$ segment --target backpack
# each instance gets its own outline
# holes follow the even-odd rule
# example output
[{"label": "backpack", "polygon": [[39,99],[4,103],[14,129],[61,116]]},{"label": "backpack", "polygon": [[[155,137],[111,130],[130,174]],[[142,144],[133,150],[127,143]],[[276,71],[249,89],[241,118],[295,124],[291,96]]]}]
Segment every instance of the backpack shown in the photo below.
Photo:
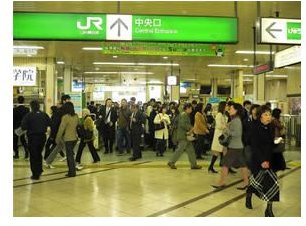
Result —
[{"label": "backpack", "polygon": [[[87,129],[86,130],[83,124],[78,124],[76,128],[77,134],[80,139],[84,139],[89,140],[93,137],[93,131],[91,131]],[[85,118],[86,120],[87,115]]]}]

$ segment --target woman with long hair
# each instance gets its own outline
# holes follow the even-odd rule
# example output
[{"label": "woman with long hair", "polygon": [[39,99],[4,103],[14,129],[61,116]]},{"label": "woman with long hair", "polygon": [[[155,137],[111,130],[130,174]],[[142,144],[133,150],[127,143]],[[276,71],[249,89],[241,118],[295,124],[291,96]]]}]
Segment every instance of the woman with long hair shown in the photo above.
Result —
[{"label": "woman with long hair", "polygon": [[215,188],[221,188],[225,187],[225,181],[228,174],[229,168],[233,167],[236,168],[240,168],[243,181],[243,186],[236,189],[242,190],[246,189],[248,185],[249,180],[248,179],[248,171],[244,155],[243,149],[244,147],[242,141],[242,134],[243,130],[242,123],[242,118],[244,114],[242,104],[235,103],[230,107],[229,114],[231,118],[231,121],[226,129],[222,132],[230,137],[229,143],[226,151],[224,154],[222,168],[220,178],[217,185],[211,185]]},{"label": "woman with long hair", "polygon": [[63,115],[59,129],[56,138],[56,143],[58,143],[63,139],[66,149],[66,153],[68,169],[68,174],[65,175],[69,177],[74,177],[76,174],[76,167],[74,159],[74,154],[73,150],[77,142],[77,133],[76,128],[79,122],[79,120],[78,116],[75,112],[73,103],[71,102],[66,102],[63,106],[64,115]]},{"label": "woman with long hair", "polygon": [[221,145],[218,140],[218,137],[221,136],[223,131],[226,127],[228,119],[226,115],[225,116],[226,107],[226,103],[225,101],[221,101],[219,104],[218,108],[218,112],[215,119],[215,127],[213,140],[211,149],[213,154],[212,157],[210,165],[208,169],[208,172],[217,173],[217,172],[214,168],[214,164],[218,157],[219,155],[220,157],[220,164],[221,166],[221,161],[223,157],[223,152],[224,146]]}]

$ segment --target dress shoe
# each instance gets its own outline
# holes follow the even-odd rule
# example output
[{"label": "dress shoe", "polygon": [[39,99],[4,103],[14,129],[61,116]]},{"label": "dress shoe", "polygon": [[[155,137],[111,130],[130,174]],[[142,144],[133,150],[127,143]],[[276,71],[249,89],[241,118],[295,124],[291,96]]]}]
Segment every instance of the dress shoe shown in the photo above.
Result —
[{"label": "dress shoe", "polygon": [[201,169],[202,169],[202,166],[198,165],[194,165],[196,166],[191,167],[191,169],[196,169],[194,170]]},{"label": "dress shoe", "polygon": [[136,161],[137,158],[133,157],[131,157],[130,156],[129,161]]},{"label": "dress shoe", "polygon": [[266,209],[265,212],[265,217],[275,217],[273,211],[269,209]]},{"label": "dress shoe", "polygon": [[205,159],[201,156],[195,158],[198,160],[203,160]]},{"label": "dress shoe", "polygon": [[65,174],[66,177],[75,177],[77,175],[73,175]]},{"label": "dress shoe", "polygon": [[39,180],[41,178],[38,176],[33,176],[32,174],[31,179],[34,180]]},{"label": "dress shoe", "polygon": [[211,185],[213,188],[218,189],[222,189],[226,187],[226,185]]},{"label": "dress shoe", "polygon": [[229,171],[228,172],[232,174],[236,174],[237,172],[230,168],[229,167]]},{"label": "dress shoe", "polygon": [[248,185],[243,186],[245,187],[237,187],[237,190],[246,190],[248,186]]},{"label": "dress shoe", "polygon": [[213,168],[209,168],[208,171],[208,172],[215,173],[215,174],[219,172],[217,171]]},{"label": "dress shoe", "polygon": [[174,163],[170,162],[168,162],[167,165],[172,169],[177,169],[177,168]]}]

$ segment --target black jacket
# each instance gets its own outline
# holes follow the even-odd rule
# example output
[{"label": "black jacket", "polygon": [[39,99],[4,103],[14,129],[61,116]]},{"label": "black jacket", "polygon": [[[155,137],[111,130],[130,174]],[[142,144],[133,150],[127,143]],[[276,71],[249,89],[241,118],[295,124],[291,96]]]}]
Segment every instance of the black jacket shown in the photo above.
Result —
[{"label": "black jacket", "polygon": [[27,114],[30,112],[29,108],[28,108],[23,105],[20,105],[16,107],[13,110],[13,129],[18,129],[16,128],[20,127],[22,120],[25,116]]},{"label": "black jacket", "polygon": [[142,134],[143,132],[143,126],[142,126],[145,122],[145,117],[144,113],[143,113],[140,111],[138,111],[134,117],[136,119],[135,123],[132,119],[131,126],[132,135],[133,134]]},{"label": "black jacket", "polygon": [[47,129],[47,127],[51,126],[51,122],[50,117],[44,112],[38,111],[36,112],[31,112],[27,114],[24,118],[21,123],[21,127],[23,130],[27,130],[27,134],[28,136],[35,135],[40,135],[46,133]]},{"label": "black jacket", "polygon": [[50,138],[51,138],[55,139],[60,125],[61,123],[62,116],[64,115],[64,112],[62,107],[61,107],[57,109],[53,114],[51,118],[51,129]]},{"label": "black jacket", "polygon": [[251,132],[251,143],[250,143],[252,152],[251,169],[253,174],[259,173],[257,172],[262,169],[261,165],[263,161],[268,161],[270,164],[270,168],[276,171],[280,170],[284,170],[285,166],[285,162],[282,153],[272,153],[275,146],[274,141],[274,134],[271,125],[263,125],[260,121],[256,120],[252,125]]},{"label": "black jacket", "polygon": [[[96,123],[98,131],[99,130],[103,130],[106,124],[105,125],[106,115],[106,106],[102,106],[99,111],[97,115],[97,119]],[[114,109],[116,108],[111,107],[110,112],[110,120],[112,123],[112,127],[114,127],[116,122],[118,118],[118,115],[116,110]]]}]

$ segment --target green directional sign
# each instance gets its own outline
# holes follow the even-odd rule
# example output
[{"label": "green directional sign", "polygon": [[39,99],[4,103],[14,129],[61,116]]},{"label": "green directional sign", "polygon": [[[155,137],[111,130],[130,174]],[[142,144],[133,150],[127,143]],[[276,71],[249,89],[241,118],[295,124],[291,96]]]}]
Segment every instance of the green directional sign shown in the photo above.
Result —
[{"label": "green directional sign", "polygon": [[131,42],[124,42],[120,41],[120,42],[116,41],[116,42],[109,41],[107,42],[101,42],[102,54],[113,54],[120,55],[118,54],[139,55],[149,55],[172,56],[222,56],[225,50],[224,45],[216,44],[189,43],[179,43],[157,42],[137,42],[139,41]]},{"label": "green directional sign", "polygon": [[238,42],[238,23],[237,18],[229,17],[210,17],[188,16],[128,15],[102,14],[79,14],[73,13],[69,14],[61,13],[19,13],[15,12],[13,16],[13,35],[14,39],[29,39],[60,40],[100,40],[141,41],[164,42],[189,42],[224,43],[234,43]]}]

